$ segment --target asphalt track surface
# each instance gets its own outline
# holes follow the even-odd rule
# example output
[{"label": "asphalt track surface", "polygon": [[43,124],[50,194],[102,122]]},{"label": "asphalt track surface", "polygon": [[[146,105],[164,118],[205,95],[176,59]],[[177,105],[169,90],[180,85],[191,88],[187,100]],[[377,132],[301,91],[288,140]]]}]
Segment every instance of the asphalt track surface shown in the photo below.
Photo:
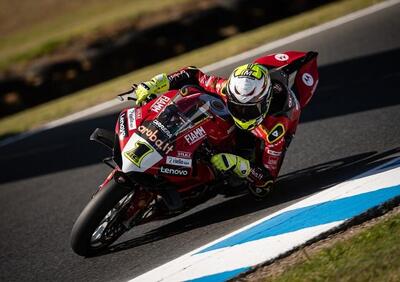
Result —
[{"label": "asphalt track surface", "polygon": [[[151,223],[132,230],[121,238],[109,253],[93,258],[82,258],[73,253],[69,245],[69,234],[74,222],[98,184],[103,180],[109,169],[98,161],[109,153],[99,145],[89,143],[88,136],[95,127],[113,128],[116,117],[115,113],[93,117],[37,134],[0,149],[1,172],[0,177],[0,281],[121,281],[132,278],[249,223],[346,179],[388,159],[395,153],[400,151],[400,99],[399,90],[400,72],[398,66],[400,62],[400,4],[327,31],[292,43],[277,50],[315,50],[319,52],[320,84],[314,99],[304,111],[296,137],[289,150],[274,194],[267,201],[255,202],[249,195],[243,194],[228,198],[218,197],[177,218]],[[217,72],[222,75],[227,75],[233,66]]]}]

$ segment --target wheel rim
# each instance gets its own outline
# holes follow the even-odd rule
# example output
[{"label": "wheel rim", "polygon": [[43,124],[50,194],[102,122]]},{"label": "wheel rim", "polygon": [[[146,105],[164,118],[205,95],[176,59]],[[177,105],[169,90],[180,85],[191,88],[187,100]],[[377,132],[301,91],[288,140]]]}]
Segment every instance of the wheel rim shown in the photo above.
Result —
[{"label": "wheel rim", "polygon": [[101,221],[98,227],[94,231],[91,236],[90,242],[91,248],[100,248],[111,243],[123,233],[126,229],[121,220],[122,211],[127,207],[131,200],[134,194],[134,191],[132,191],[118,202],[106,215]]}]

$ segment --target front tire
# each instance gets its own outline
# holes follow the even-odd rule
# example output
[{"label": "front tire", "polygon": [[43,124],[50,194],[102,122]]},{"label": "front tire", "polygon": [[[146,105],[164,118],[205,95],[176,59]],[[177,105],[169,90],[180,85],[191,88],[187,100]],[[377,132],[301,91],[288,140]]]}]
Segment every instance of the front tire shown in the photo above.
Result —
[{"label": "front tire", "polygon": [[73,226],[71,233],[71,246],[75,253],[82,256],[91,256],[103,250],[120,237],[126,230],[121,221],[121,209],[123,209],[129,201],[134,192],[133,190],[113,182],[104,188],[95,195],[81,213]]}]

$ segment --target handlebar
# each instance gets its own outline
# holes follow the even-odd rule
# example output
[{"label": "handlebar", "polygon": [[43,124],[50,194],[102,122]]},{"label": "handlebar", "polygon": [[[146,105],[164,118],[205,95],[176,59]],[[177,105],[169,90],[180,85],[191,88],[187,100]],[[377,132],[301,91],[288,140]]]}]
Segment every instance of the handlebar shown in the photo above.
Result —
[{"label": "handlebar", "polygon": [[[131,89],[125,92],[123,92],[117,95],[117,98],[122,102],[128,100],[138,101],[137,100],[136,95],[134,95],[136,96],[130,95],[135,93],[137,86],[137,84],[133,84]],[[141,105],[143,105],[154,99],[154,98],[158,96],[154,94],[150,94]]]},{"label": "handlebar", "polygon": [[[131,89],[125,92],[118,94],[117,97],[120,101],[131,100],[136,101],[137,99],[135,97],[129,96],[126,95],[129,95],[135,93],[135,91],[137,86],[138,85],[134,84]],[[124,96],[127,96],[126,99]]]}]

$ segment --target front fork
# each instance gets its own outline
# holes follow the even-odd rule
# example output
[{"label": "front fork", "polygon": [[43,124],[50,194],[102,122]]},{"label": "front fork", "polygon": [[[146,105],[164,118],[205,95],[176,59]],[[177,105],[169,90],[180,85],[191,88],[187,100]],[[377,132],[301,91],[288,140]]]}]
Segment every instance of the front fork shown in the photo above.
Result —
[{"label": "front fork", "polygon": [[131,199],[123,216],[123,220],[122,222],[127,229],[130,229],[134,225],[139,224],[141,220],[148,216],[145,215],[147,211],[151,210],[151,203],[154,199],[154,194],[144,190],[144,189],[139,188],[135,190],[134,194]]},{"label": "front fork", "polygon": [[115,174],[117,170],[116,168],[111,171],[111,172],[103,182],[100,186],[99,184],[98,191],[96,191],[96,193],[101,190],[113,179]]},{"label": "front fork", "polygon": [[128,204],[122,217],[122,222],[127,229],[130,228],[134,220],[138,218],[139,213],[146,210],[146,209],[155,197],[153,193],[146,191],[139,186],[132,183],[127,179],[125,175],[116,168],[111,171],[111,172],[99,187],[96,193],[105,188],[110,181],[114,180],[119,184],[125,186],[132,186],[132,190],[134,190],[134,193]]}]

